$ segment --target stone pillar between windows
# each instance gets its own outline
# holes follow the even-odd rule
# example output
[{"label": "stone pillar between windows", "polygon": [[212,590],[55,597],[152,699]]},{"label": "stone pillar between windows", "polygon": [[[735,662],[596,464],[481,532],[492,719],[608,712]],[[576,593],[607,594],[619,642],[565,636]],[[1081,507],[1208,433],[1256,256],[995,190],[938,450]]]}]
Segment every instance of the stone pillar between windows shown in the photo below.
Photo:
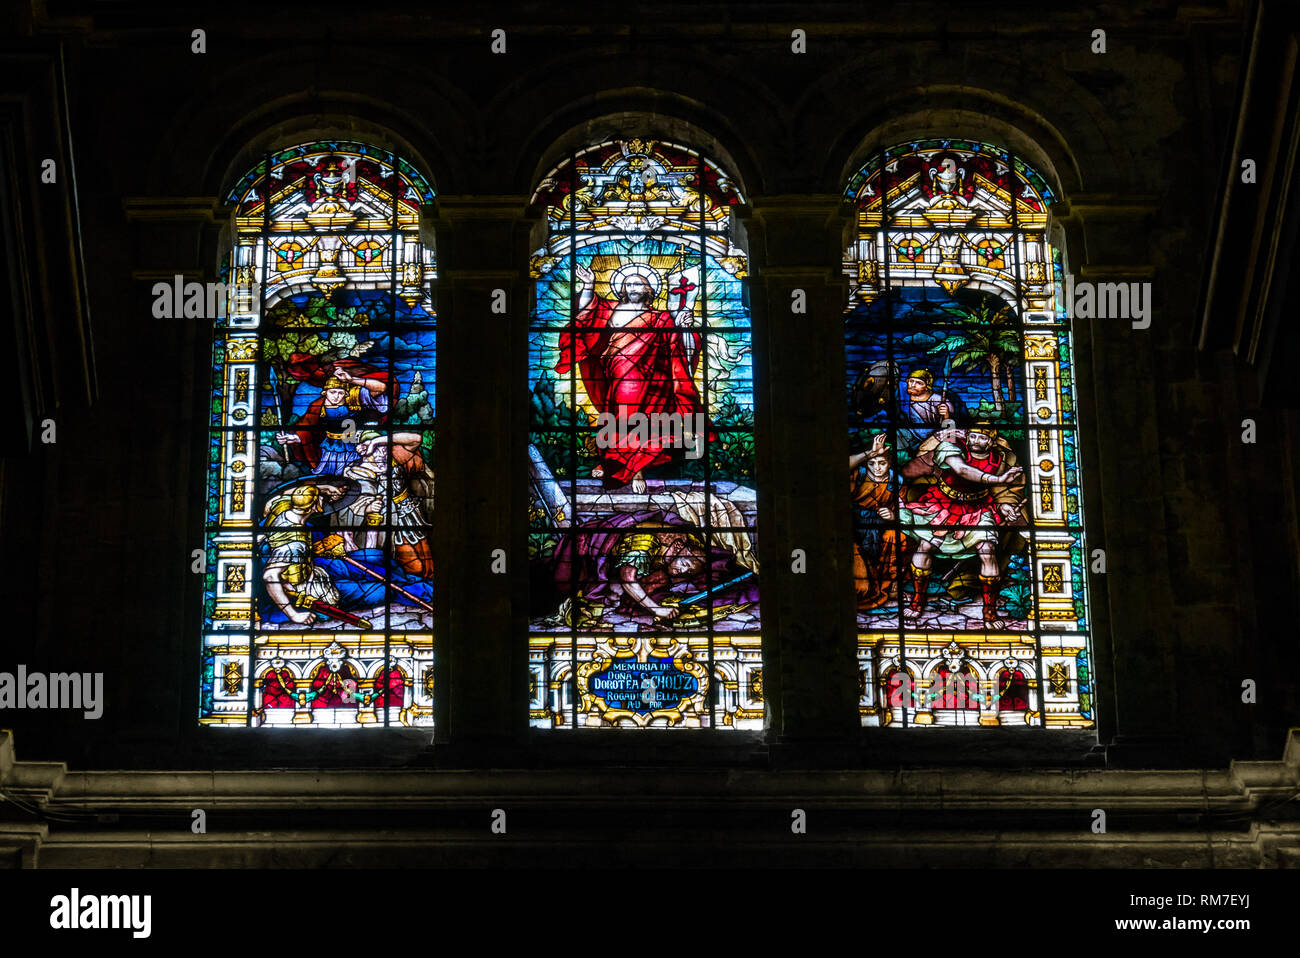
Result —
[{"label": "stone pillar between windows", "polygon": [[[843,311],[848,287],[840,266],[850,224],[839,195],[754,196],[745,217],[749,243],[755,364],[760,522],[758,537],[762,567],[764,657],[771,737],[780,762],[821,762],[850,756],[858,721],[846,437],[843,392]],[[802,290],[805,312],[795,314],[796,290]],[[803,572],[795,571],[800,555],[807,564]]]},{"label": "stone pillar between windows", "polygon": [[[439,490],[434,525],[439,543],[434,559],[446,631],[435,638],[438,740],[449,747],[440,749],[442,762],[479,764],[495,762],[527,733],[527,703],[522,590],[527,588],[526,523],[513,521],[523,507],[526,448],[526,329],[530,299],[527,267],[533,221],[528,217],[526,196],[439,196],[433,225],[438,259],[438,433],[434,450]],[[505,313],[492,312],[498,289],[505,293]]]},{"label": "stone pillar between windows", "polygon": [[[125,197],[121,202],[130,241],[96,255],[92,281],[92,301],[104,304],[97,312],[95,354],[106,401],[84,416],[70,417],[59,425],[59,442],[50,447],[50,467],[57,474],[43,532],[41,608],[58,608],[68,633],[94,636],[84,647],[81,669],[105,672],[105,700],[115,702],[112,718],[86,748],[113,753],[118,739],[144,751],[172,747],[170,722],[180,727],[182,740],[211,742],[214,737],[197,727],[198,682],[180,681],[199,656],[203,581],[189,570],[191,550],[203,547],[212,367],[213,318],[154,318],[153,284],[182,276],[186,283],[219,281],[222,231],[229,229],[233,210],[214,195]],[[175,681],[161,683],[152,695],[124,695],[123,651],[139,642],[146,635],[150,655],[159,663],[176,663]],[[59,543],[94,540],[83,559],[89,566],[117,572],[82,578],[75,585],[82,597],[73,611],[57,598],[70,586]],[[78,510],[67,507],[88,496],[82,469],[67,459],[73,449],[80,463],[100,461],[91,504]],[[124,599],[123,582],[148,582],[151,594],[168,599],[145,603]],[[131,614],[109,623],[93,611],[126,602]],[[147,389],[138,379],[147,370]]]},{"label": "stone pillar between windows", "polygon": [[[1178,760],[1187,743],[1168,731],[1186,689],[1180,689],[1166,521],[1166,493],[1162,483],[1159,421],[1161,349],[1185,349],[1186,337],[1170,329],[1162,309],[1169,296],[1156,280],[1152,285],[1154,307],[1149,330],[1133,329],[1129,318],[1077,318],[1070,303],[1076,356],[1082,480],[1089,552],[1105,549],[1107,575],[1089,574],[1099,708],[1099,732],[1111,763],[1130,766],[1165,765]],[[1145,199],[1111,194],[1077,195],[1056,211],[1068,236],[1066,268],[1078,283],[1152,282],[1155,276],[1148,244],[1154,205]]]}]

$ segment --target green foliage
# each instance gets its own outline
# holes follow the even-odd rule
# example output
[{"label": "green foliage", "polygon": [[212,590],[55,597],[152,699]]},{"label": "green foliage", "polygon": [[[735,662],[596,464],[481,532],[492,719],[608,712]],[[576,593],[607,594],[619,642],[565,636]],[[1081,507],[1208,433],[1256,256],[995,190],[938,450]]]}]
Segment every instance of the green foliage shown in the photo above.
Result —
[{"label": "green foliage", "polygon": [[276,325],[301,326],[308,324],[315,327],[355,327],[368,325],[370,320],[369,310],[374,307],[360,306],[336,306],[324,297],[312,296],[305,305],[297,305],[287,300],[267,311],[269,320]]},{"label": "green foliage", "polygon": [[[720,433],[717,440],[709,444],[707,456],[695,460],[685,459],[682,463],[681,475],[685,478],[703,482],[707,477],[713,481],[730,481],[749,486],[753,485],[754,442],[751,433]],[[705,465],[707,457],[710,470],[706,476]]]},{"label": "green foliage", "polygon": [[543,459],[550,468],[555,479],[560,480],[568,479],[572,440],[567,434],[555,432],[532,433],[531,441],[540,453]]},{"label": "green foliage", "polygon": [[1023,555],[1015,555],[1008,561],[1004,578],[1004,584],[999,593],[1008,616],[1022,619],[1027,617],[1032,608],[1033,594],[1028,578],[1028,563]]},{"label": "green foliage", "polygon": [[429,400],[427,389],[421,389],[417,391],[412,390],[397,400],[393,409],[393,422],[398,425],[421,424],[430,424],[435,420]]},{"label": "green foliage", "polygon": [[715,426],[748,428],[753,429],[753,415],[751,410],[741,406],[731,397],[727,397],[719,406],[717,413],[711,420]]},{"label": "green foliage", "polygon": [[1015,422],[1022,422],[1024,405],[1022,401],[1004,402],[1002,412],[998,413],[995,404],[988,400],[980,400],[974,411],[975,419],[980,420]]},{"label": "green foliage", "polygon": [[575,418],[573,410],[564,399],[557,400],[555,391],[556,381],[548,373],[543,373],[535,384],[530,402],[531,428],[535,430],[561,428],[574,422]]},{"label": "green foliage", "polygon": [[942,341],[930,348],[929,353],[950,353],[954,368],[966,368],[977,364],[992,365],[990,361],[995,356],[1001,365],[1013,365],[1019,362],[1021,346],[1019,332],[1014,323],[1014,314],[1009,305],[1003,304],[996,309],[986,300],[972,306],[947,305],[942,308],[944,312],[965,324],[967,328],[949,332]]},{"label": "green foliage", "polygon": [[558,534],[549,534],[547,535],[535,535],[529,536],[529,560],[544,559],[552,556],[560,541]]},{"label": "green foliage", "polygon": [[327,336],[323,337],[316,330],[305,332],[288,332],[269,338],[265,341],[268,357],[281,360],[281,369],[294,353],[300,353],[312,356],[320,356],[328,353],[343,354],[351,350],[357,343],[356,334],[340,331],[333,331]]}]

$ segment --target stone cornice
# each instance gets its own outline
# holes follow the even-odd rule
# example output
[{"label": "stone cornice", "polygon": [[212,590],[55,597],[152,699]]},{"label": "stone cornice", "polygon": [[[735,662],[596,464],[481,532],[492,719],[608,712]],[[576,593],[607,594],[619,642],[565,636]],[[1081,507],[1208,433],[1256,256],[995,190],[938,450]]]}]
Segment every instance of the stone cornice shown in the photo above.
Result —
[{"label": "stone cornice", "polygon": [[[69,772],[64,763],[15,761],[11,732],[0,733],[0,862],[23,867],[295,867],[471,865],[485,867],[551,862],[562,848],[567,866],[653,853],[662,865],[681,859],[699,864],[702,849],[721,862],[855,864],[882,867],[968,865],[1023,868],[1026,864],[1065,867],[1284,867],[1300,863],[1300,818],[1292,801],[1300,789],[1300,730],[1292,728],[1282,761],[1233,763],[1227,770],[1124,771],[1083,769],[995,770],[950,768],[844,771],[643,768],[519,770],[119,771]],[[805,809],[819,824],[797,843],[782,842],[793,809]],[[496,808],[515,816],[508,837],[492,834],[486,824]],[[206,832],[191,832],[194,809],[203,809]],[[1106,813],[1107,831],[1091,831],[1098,808]]]},{"label": "stone cornice", "polygon": [[403,770],[285,770],[69,771],[65,763],[16,761],[12,732],[0,731],[0,787],[8,794],[46,810],[104,811],[129,807],[163,809],[201,799],[214,807],[257,809],[295,808],[308,799],[315,808],[423,808],[510,800],[514,805],[616,801],[621,805],[657,805],[669,798],[689,798],[693,803],[784,807],[792,800],[818,801],[861,809],[988,809],[1003,805],[1026,809],[1122,808],[1153,811],[1190,808],[1246,812],[1300,788],[1300,729],[1293,729],[1280,761],[1234,761],[1228,769],[1146,770],[1090,769],[1026,769],[1004,770],[940,767],[916,769],[804,770],[619,768],[617,774],[587,769]]},{"label": "stone cornice", "polygon": [[127,197],[121,202],[128,222],[180,222],[196,220],[207,223],[219,223],[228,219],[232,208],[224,206],[217,197]]}]

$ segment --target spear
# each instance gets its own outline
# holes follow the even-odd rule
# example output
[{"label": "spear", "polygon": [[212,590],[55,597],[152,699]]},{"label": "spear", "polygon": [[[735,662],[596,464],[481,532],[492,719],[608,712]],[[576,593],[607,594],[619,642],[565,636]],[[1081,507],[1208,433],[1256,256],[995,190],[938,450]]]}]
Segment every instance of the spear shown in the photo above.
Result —
[{"label": "spear", "polygon": [[433,613],[433,607],[417,598],[412,594],[393,583],[386,580],[383,576],[361,563],[345,555],[337,557],[353,566],[375,579],[386,584],[391,589],[417,605]]},{"label": "spear", "polygon": [[[948,349],[945,367],[943,385],[941,392],[941,397],[944,403],[948,403],[947,391],[949,382],[953,351]],[[953,419],[953,409],[949,403],[949,419]]]},{"label": "spear", "polygon": [[[278,432],[283,432],[284,425],[278,386],[278,379],[273,365],[267,364],[268,386],[272,394],[274,405],[273,413],[278,426]],[[286,443],[280,441],[286,466],[290,459]]]}]

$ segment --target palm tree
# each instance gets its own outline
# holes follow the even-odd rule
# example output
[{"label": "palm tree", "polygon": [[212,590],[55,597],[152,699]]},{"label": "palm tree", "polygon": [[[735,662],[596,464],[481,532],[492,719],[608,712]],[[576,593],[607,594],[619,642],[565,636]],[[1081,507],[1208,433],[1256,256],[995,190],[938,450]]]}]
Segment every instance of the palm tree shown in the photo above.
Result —
[{"label": "palm tree", "polygon": [[[983,363],[989,370],[995,416],[1001,417],[1004,412],[1004,400],[1014,399],[1013,373],[1020,360],[1020,338],[1010,306],[1002,304],[995,310],[986,301],[972,307],[945,307],[945,311],[971,323],[967,328],[948,333],[943,340],[929,349],[929,353],[949,353],[951,366],[960,369]],[[1006,396],[1003,390],[1003,373],[1006,381]]]}]

